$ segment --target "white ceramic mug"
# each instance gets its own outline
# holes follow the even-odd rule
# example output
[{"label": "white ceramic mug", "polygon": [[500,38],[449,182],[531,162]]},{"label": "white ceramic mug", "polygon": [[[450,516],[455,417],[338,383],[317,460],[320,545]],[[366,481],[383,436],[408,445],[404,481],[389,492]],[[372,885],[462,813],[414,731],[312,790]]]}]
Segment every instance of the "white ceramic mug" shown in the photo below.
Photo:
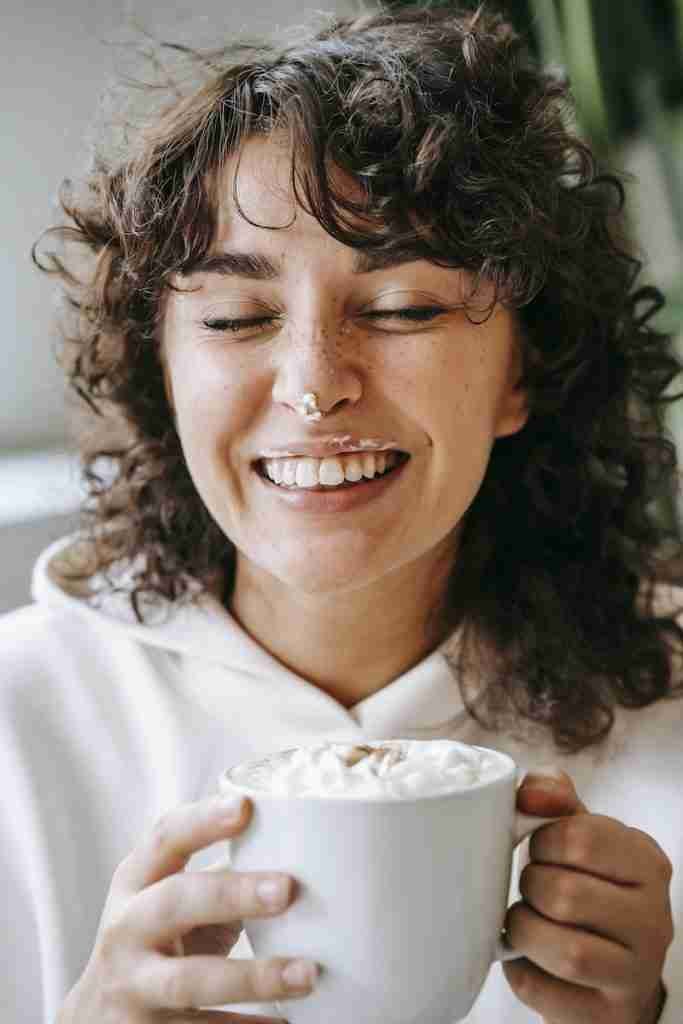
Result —
[{"label": "white ceramic mug", "polygon": [[280,1003],[277,1010],[292,1024],[449,1024],[466,1016],[483,986],[492,961],[515,956],[500,943],[508,896],[513,850],[521,840],[552,819],[521,815],[515,811],[517,770],[514,761],[505,754],[485,750],[501,767],[497,776],[451,792],[404,799],[276,795],[231,782],[229,769],[219,779],[222,792],[244,792],[253,802],[253,818],[244,833],[231,841],[231,868],[241,871],[283,871],[298,880],[298,899],[279,917],[245,921],[245,929],[256,957],[309,957],[322,967],[315,990],[308,996]]}]

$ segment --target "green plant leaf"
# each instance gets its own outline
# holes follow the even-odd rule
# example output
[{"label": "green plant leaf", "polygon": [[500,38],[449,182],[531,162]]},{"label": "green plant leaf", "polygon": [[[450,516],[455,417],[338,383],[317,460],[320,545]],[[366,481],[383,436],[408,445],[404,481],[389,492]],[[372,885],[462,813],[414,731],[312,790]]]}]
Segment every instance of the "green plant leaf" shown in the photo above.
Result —
[{"label": "green plant leaf", "polygon": [[610,129],[602,83],[590,0],[561,0],[566,60],[577,105],[580,122],[585,132],[597,147],[604,150],[610,143]]}]

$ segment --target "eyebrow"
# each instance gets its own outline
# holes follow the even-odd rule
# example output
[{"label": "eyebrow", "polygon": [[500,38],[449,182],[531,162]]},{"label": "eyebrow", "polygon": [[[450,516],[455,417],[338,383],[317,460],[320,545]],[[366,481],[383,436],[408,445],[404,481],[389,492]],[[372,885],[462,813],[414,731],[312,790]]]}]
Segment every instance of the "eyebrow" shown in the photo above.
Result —
[{"label": "eyebrow", "polygon": [[[217,253],[211,253],[192,263],[184,272],[186,276],[202,273],[214,274],[227,277],[234,276],[261,281],[271,281],[281,277],[281,267],[262,254],[224,251]],[[377,252],[357,250],[353,256],[352,274],[364,274],[418,260],[420,257],[410,252]]]},{"label": "eyebrow", "polygon": [[264,255],[224,251],[219,253],[211,253],[193,262],[184,271],[185,275],[193,275],[199,273],[207,273],[222,276],[237,276],[255,280],[272,280],[280,276],[279,269]]}]

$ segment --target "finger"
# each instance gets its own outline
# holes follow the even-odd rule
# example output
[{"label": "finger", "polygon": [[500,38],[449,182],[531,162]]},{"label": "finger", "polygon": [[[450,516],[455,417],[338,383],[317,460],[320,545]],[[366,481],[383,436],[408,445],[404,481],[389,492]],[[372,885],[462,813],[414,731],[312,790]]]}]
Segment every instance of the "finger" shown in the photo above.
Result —
[{"label": "finger", "polygon": [[653,850],[652,841],[642,833],[628,827],[616,820],[605,816],[589,814],[579,814],[553,823],[533,834],[530,840],[529,853],[531,861],[572,867],[622,885],[639,885],[649,878],[653,870]]},{"label": "finger", "polygon": [[639,891],[631,887],[625,887],[573,869],[544,864],[530,863],[522,871],[519,882],[520,893],[531,908],[551,921],[588,930],[632,949],[642,932]]},{"label": "finger", "polygon": [[186,1014],[182,1015],[163,1016],[165,1024],[287,1024],[287,1021],[281,1018],[236,1014],[231,1012],[212,1010],[192,1011],[191,1015]]},{"label": "finger", "polygon": [[513,949],[553,976],[580,986],[600,988],[617,988],[631,985],[636,971],[635,958],[625,947],[608,939],[568,925],[561,925],[546,919],[524,903],[516,903],[509,910],[506,919],[506,939]]},{"label": "finger", "polygon": [[239,872],[184,872],[161,880],[138,893],[129,903],[126,909],[124,926],[129,934],[134,935],[141,944],[156,947],[199,927],[227,923],[246,918],[266,917],[282,912],[293,899],[295,887],[291,876],[274,872],[243,873]]},{"label": "finger", "polygon": [[579,986],[552,976],[526,959],[507,961],[502,965],[505,976],[512,990],[520,1001],[538,1014],[545,1021],[560,1021],[564,1024],[585,1024],[589,1021],[601,1020],[602,1000],[600,993],[592,989]]},{"label": "finger", "polygon": [[231,1003],[262,1002],[299,997],[311,993],[317,977],[317,966],[312,961],[272,958],[267,960],[235,959],[202,956],[177,958],[158,957],[146,957],[132,980],[132,986],[139,999],[150,1008],[181,1011],[189,1008],[219,1006]]},{"label": "finger", "polygon": [[553,765],[526,773],[517,791],[517,809],[523,813],[548,817],[588,812],[585,806],[581,801],[569,775]]},{"label": "finger", "polygon": [[287,1021],[281,1018],[237,1014],[230,1012],[215,1010],[207,1010],[205,1011],[192,1011],[191,1015],[186,1014],[180,1015],[164,1016],[164,1024],[287,1024]]},{"label": "finger", "polygon": [[118,867],[114,877],[113,887],[130,891],[137,891],[183,869],[192,855],[215,842],[235,836],[245,829],[251,817],[251,803],[246,799],[219,796],[174,808],[160,819],[140,845],[133,850]]}]

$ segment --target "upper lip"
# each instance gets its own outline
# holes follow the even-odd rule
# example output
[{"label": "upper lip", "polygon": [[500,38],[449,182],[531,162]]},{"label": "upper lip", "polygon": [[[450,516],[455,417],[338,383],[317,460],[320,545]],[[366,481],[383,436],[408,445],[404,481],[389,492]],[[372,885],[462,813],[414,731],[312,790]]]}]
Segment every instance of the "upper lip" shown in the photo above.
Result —
[{"label": "upper lip", "polygon": [[311,441],[297,441],[293,440],[285,444],[266,448],[257,455],[257,460],[291,457],[309,457],[320,459],[344,453],[361,453],[393,450],[403,451],[398,443],[394,441],[371,436],[364,438],[347,435],[337,435],[333,437]]}]

